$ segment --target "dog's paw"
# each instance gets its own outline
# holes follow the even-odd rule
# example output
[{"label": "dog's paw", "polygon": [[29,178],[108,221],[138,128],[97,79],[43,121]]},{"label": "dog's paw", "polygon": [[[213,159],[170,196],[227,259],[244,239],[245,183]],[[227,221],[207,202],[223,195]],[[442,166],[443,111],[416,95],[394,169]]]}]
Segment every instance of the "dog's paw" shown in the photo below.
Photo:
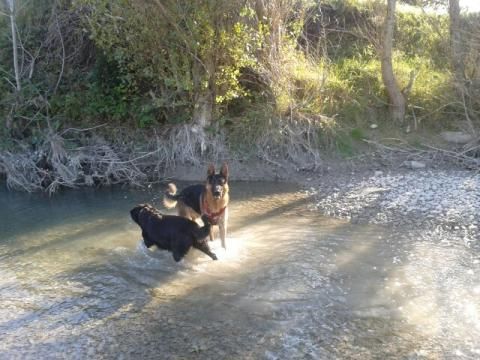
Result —
[{"label": "dog's paw", "polygon": [[183,260],[183,256],[174,252],[173,254],[172,254],[175,261],[176,262],[178,263],[179,262],[182,260]]}]

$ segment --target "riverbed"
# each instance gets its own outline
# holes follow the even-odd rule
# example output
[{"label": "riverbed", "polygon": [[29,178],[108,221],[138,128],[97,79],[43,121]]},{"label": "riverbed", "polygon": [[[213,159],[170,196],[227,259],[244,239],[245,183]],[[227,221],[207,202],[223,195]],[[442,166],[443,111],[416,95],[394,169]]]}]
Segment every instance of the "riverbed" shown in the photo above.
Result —
[{"label": "riverbed", "polygon": [[0,224],[0,359],[83,359],[87,358],[144,359],[425,359],[480,358],[480,261],[478,251],[444,232],[437,236],[429,230],[381,224],[357,223],[320,214],[318,191],[292,184],[271,182],[233,182],[231,186],[230,217],[226,251],[222,250],[218,238],[211,244],[220,259],[216,261],[193,249],[181,263],[176,264],[169,252],[144,248],[139,227],[129,218],[129,210],[138,203],[149,202],[161,209],[162,185],[139,190],[118,188],[66,190],[52,196],[1,191]]}]

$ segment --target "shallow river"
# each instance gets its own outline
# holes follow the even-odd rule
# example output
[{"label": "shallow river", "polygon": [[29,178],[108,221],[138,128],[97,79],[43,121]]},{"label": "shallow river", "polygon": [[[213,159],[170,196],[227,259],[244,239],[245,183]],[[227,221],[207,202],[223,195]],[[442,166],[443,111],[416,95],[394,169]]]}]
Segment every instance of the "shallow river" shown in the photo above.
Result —
[{"label": "shallow river", "polygon": [[267,359],[425,359],[480,358],[480,254],[462,244],[409,231],[397,235],[382,227],[352,225],[342,221],[319,217],[312,209],[309,197],[294,185],[271,183],[233,183],[231,187],[232,198],[226,253],[220,247],[218,237],[211,245],[221,260],[215,261],[193,249],[181,263],[175,263],[170,253],[144,248],[138,226],[129,218],[129,210],[138,203],[149,202],[161,208],[161,187],[144,190],[107,189],[66,191],[52,197],[0,191],[0,359]]}]

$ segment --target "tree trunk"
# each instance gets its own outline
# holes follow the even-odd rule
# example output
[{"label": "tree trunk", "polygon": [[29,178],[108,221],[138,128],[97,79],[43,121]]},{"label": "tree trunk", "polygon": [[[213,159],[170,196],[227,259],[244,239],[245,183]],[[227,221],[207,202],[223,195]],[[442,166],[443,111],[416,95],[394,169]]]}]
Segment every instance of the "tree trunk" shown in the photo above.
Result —
[{"label": "tree trunk", "polygon": [[458,89],[463,84],[464,80],[464,69],[462,56],[460,27],[460,11],[459,0],[449,0],[449,8],[450,30],[451,54],[451,59],[452,69],[454,73],[456,88]]},{"label": "tree trunk", "polygon": [[470,97],[468,89],[466,88],[467,82],[465,71],[464,56],[465,58],[462,42],[462,29],[460,11],[459,0],[449,0],[450,39],[451,49],[451,65],[454,76],[454,86],[457,96],[463,104],[466,121],[468,125],[470,133],[476,134],[477,132],[471,118],[475,115],[471,113],[471,106],[469,105]]},{"label": "tree trunk", "polygon": [[207,89],[196,95],[196,98],[194,106],[193,117],[193,123],[198,126],[205,128],[211,124],[213,108],[213,100],[209,90]]},{"label": "tree trunk", "polygon": [[[202,154],[206,149],[206,137],[205,128],[211,125],[213,117],[214,104],[215,98],[214,83],[214,76],[213,61],[206,61],[202,63],[199,59],[195,59],[193,66],[193,79],[195,91],[194,108],[192,118],[192,130],[198,135],[200,143],[200,150]],[[205,89],[204,84],[205,79],[208,79],[208,85]]]},{"label": "tree trunk", "polygon": [[387,0],[387,12],[384,23],[383,42],[381,50],[381,66],[383,83],[387,91],[390,102],[390,111],[393,120],[398,123],[403,123],[405,115],[406,100],[399,86],[394,74],[392,60],[393,36],[395,24],[395,10],[396,0]]},{"label": "tree trunk", "polygon": [[196,53],[193,64],[192,75],[194,90],[194,100],[193,123],[203,127],[209,126],[213,117],[213,112],[215,96],[215,62],[214,55],[204,56],[204,59],[200,59]]},{"label": "tree trunk", "polygon": [[283,35],[284,17],[289,8],[288,7],[288,2],[284,2],[277,0],[255,0],[255,10],[259,22],[268,25],[269,31],[269,39],[267,48],[268,50],[268,61],[273,61],[278,58],[281,51],[281,46]]},{"label": "tree trunk", "polygon": [[10,113],[6,116],[6,128],[11,130],[13,123],[14,114],[17,106],[19,93],[21,90],[20,73],[18,61],[18,50],[17,37],[15,15],[15,0],[6,0],[6,4],[9,11],[10,22],[11,28],[12,44],[13,58],[14,72],[16,85],[15,92],[15,102],[12,106]]},{"label": "tree trunk", "polygon": [[6,0],[10,13],[9,18],[10,16],[11,29],[12,41],[14,69],[16,84],[16,90],[18,93],[21,89],[20,77],[18,61],[18,49],[17,38],[15,18],[15,0]]}]

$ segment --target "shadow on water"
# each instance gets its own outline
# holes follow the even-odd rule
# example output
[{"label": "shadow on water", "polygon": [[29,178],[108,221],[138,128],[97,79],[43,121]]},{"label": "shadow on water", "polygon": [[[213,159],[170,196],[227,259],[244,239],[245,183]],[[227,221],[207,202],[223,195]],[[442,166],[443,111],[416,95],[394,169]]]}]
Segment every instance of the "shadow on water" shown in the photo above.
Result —
[{"label": "shadow on water", "polygon": [[[132,205],[152,198],[152,193],[119,192],[102,197],[101,192],[84,202],[75,202],[81,209],[71,211],[86,216],[81,221],[64,224],[58,217],[48,223],[49,230],[36,224],[11,234],[13,240],[0,248],[0,332],[7,335],[0,345],[5,358],[61,357],[68,348],[68,358],[102,357],[113,358],[198,358],[207,359],[254,358],[371,359],[420,357],[436,359],[454,355],[457,350],[471,357],[476,350],[475,337],[480,331],[465,324],[451,327],[458,313],[449,314],[444,293],[450,285],[458,291],[479,285],[473,281],[464,281],[456,266],[455,279],[442,286],[437,278],[426,279],[427,273],[438,269],[437,259],[427,253],[428,244],[422,249],[413,233],[398,234],[379,227],[350,225],[344,222],[319,217],[307,211],[310,200],[294,186],[284,185],[239,183],[233,185],[227,253],[222,252],[217,241],[213,244],[221,259],[218,263],[195,251],[190,252],[183,264],[175,264],[168,252],[150,251],[139,245],[140,232],[127,215]],[[15,238],[25,239],[42,232],[39,243],[30,244],[24,240],[14,245]],[[434,309],[427,313],[430,321],[414,311],[417,306],[426,311],[427,303],[434,304]],[[467,258],[469,254],[460,252],[448,264]],[[446,253],[442,249],[434,248],[438,257]],[[480,308],[473,302],[472,315]],[[69,225],[79,231],[68,234]],[[439,325],[434,333],[428,328]],[[103,217],[106,222],[94,223]],[[49,217],[40,212],[42,220]]]}]

